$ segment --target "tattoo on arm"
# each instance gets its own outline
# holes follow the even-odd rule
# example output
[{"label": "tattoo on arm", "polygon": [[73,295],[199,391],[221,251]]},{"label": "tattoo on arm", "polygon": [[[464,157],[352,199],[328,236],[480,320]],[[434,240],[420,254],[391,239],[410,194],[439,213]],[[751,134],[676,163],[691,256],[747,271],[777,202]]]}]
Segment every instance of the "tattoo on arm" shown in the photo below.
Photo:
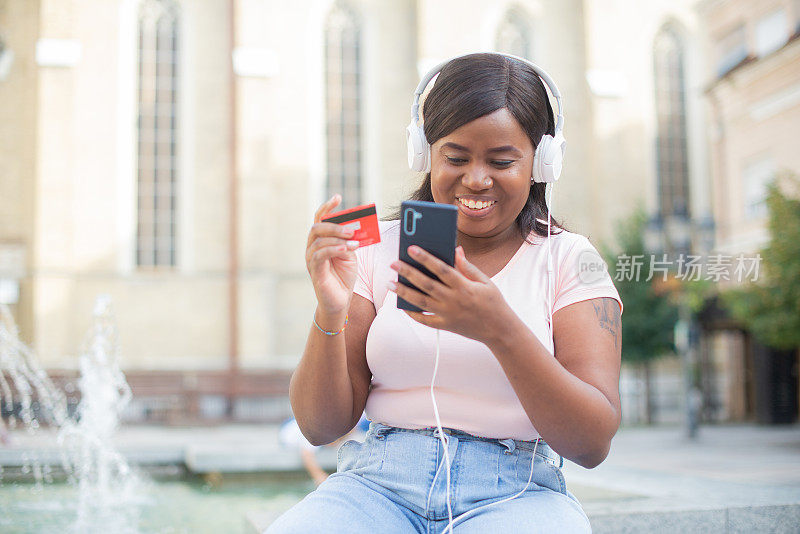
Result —
[{"label": "tattoo on arm", "polygon": [[592,302],[600,326],[611,334],[614,340],[615,349],[619,350],[621,326],[621,320],[619,307],[614,299],[610,298],[602,298],[600,299],[593,299]]}]

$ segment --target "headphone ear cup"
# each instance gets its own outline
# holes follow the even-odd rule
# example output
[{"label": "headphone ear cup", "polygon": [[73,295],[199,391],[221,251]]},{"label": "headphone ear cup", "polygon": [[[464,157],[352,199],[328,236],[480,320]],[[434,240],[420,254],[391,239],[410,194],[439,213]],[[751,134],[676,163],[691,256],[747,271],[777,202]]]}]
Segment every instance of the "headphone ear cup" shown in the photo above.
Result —
[{"label": "headphone ear cup", "polygon": [[532,181],[539,183],[551,183],[557,181],[562,171],[565,142],[559,132],[556,139],[548,134],[544,135],[537,146],[534,157]]},{"label": "headphone ear cup", "polygon": [[429,156],[430,148],[424,136],[424,130],[413,121],[408,125],[406,130],[407,136],[408,162],[409,166],[412,171],[424,171],[429,165]]},{"label": "headphone ear cup", "polygon": [[426,148],[425,151],[425,167],[422,171],[426,173],[431,171],[431,148],[430,144],[427,143],[427,139],[424,142]]}]

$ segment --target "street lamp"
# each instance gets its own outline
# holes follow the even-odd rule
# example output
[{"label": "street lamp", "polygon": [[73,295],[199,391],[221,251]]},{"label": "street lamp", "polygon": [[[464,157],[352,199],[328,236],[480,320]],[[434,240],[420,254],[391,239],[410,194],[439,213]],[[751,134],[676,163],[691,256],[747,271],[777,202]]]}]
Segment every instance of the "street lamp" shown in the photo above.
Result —
[{"label": "street lamp", "polygon": [[695,250],[704,254],[708,254],[713,249],[715,242],[715,233],[716,229],[715,222],[712,215],[708,214],[693,222],[693,233],[696,239],[695,244]]},{"label": "street lamp", "polygon": [[676,255],[691,253],[691,222],[689,218],[684,215],[671,215],[664,218],[664,233],[668,248],[667,252]]},{"label": "street lamp", "polygon": [[[678,255],[691,253],[693,248],[707,253],[713,245],[714,222],[709,216],[694,221],[685,215],[677,214],[664,216],[658,213],[649,218],[644,230],[644,242],[648,253],[658,255],[668,254],[671,263]],[[698,430],[701,395],[695,383],[697,330],[688,301],[688,296],[683,293],[678,296],[679,318],[674,328],[674,344],[681,357],[684,379],[687,434],[689,438],[695,438]]]},{"label": "street lamp", "polygon": [[663,225],[663,221],[661,215],[658,213],[649,218],[644,229],[644,244],[647,252],[655,254],[661,253],[666,248],[664,244]]}]

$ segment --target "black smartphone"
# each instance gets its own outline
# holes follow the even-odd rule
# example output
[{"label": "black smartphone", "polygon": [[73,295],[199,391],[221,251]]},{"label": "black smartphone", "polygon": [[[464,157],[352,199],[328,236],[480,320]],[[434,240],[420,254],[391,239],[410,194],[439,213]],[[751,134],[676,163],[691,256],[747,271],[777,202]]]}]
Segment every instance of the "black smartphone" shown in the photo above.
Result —
[{"label": "black smartphone", "polygon": [[[454,266],[457,231],[457,221],[458,209],[454,205],[420,201],[402,201],[401,210],[399,250],[399,259],[413,266],[431,278],[440,280],[424,267],[409,256],[408,247],[415,244],[451,266]],[[397,308],[412,311],[422,311],[420,308],[397,296]],[[398,282],[412,288],[420,290],[403,277],[399,275]]]}]

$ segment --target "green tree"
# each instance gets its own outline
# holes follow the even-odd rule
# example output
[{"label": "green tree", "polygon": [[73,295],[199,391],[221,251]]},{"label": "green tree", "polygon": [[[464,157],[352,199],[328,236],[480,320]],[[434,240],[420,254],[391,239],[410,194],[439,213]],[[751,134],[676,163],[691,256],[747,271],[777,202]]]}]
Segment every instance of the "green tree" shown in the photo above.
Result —
[{"label": "green tree", "polygon": [[[635,365],[643,372],[645,385],[646,421],[649,425],[652,421],[651,382],[651,366],[653,361],[667,354],[674,353],[673,334],[675,324],[678,318],[678,308],[666,285],[659,283],[663,276],[657,272],[648,282],[652,252],[645,249],[644,232],[647,217],[640,203],[631,216],[617,224],[615,235],[622,252],[615,254],[603,244],[599,244],[598,248],[608,265],[609,272],[624,304],[622,331],[622,361]],[[639,275],[630,267],[634,264],[626,260],[624,255],[641,260]]]},{"label": "green tree", "polygon": [[800,191],[800,180],[794,175],[786,173],[781,176],[782,180],[772,182],[767,189],[766,203],[768,211],[768,224],[770,239],[766,247],[758,251],[762,258],[757,280],[720,292],[720,299],[731,315],[745,326],[764,345],[780,350],[786,350],[800,347],[800,200],[785,193],[778,184],[782,182],[787,191],[793,186],[795,192]]}]

